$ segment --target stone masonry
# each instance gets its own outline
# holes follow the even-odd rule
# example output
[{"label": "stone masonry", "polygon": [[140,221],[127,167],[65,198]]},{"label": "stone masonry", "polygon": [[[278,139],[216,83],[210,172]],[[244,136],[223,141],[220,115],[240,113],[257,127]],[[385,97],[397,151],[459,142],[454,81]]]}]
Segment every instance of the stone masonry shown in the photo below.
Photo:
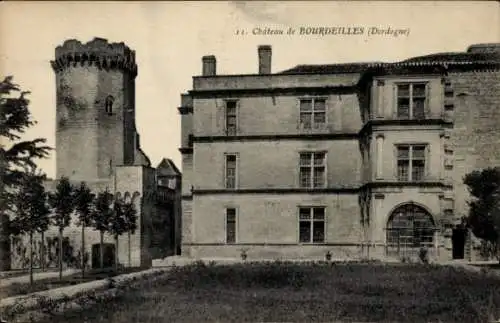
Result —
[{"label": "stone masonry", "polygon": [[[50,63],[55,73],[57,102],[56,141],[56,179],[46,182],[47,190],[55,190],[58,179],[65,176],[77,187],[83,180],[95,194],[108,190],[115,198],[133,202],[138,214],[137,229],[134,234],[120,236],[117,247],[112,237],[106,234],[104,240],[118,249],[118,262],[125,266],[151,266],[152,260],[178,253],[180,246],[180,203],[181,173],[170,159],[165,159],[154,169],[141,148],[135,121],[135,79],[138,72],[134,51],[123,43],[109,43],[106,39],[95,38],[87,43],[69,39],[55,49],[55,59]],[[64,238],[68,239],[65,249],[64,267],[80,266],[81,230],[75,215],[70,226],[64,230]],[[23,268],[27,267],[27,253],[26,237],[15,237],[12,242],[11,268]],[[57,235],[57,228],[52,227],[45,233],[46,263],[50,266],[55,266],[58,246],[52,242]],[[94,246],[99,243],[99,233],[87,227],[85,239],[87,266],[92,266]],[[39,265],[40,237],[35,237],[35,259]]]},{"label": "stone masonry", "polygon": [[[320,65],[301,65],[279,73],[271,73],[271,47],[261,45],[258,50],[259,66],[257,75],[217,75],[215,55],[202,57],[202,75],[193,77],[193,89],[181,96],[181,152],[183,156],[183,254],[195,256],[238,256],[243,250],[252,258],[319,258],[330,252],[334,258],[380,258],[416,256],[424,246],[433,258],[452,259],[464,249],[464,242],[451,239],[462,216],[466,214],[468,195],[461,179],[470,171],[498,165],[499,124],[498,120],[500,44],[479,44],[459,53],[438,53],[393,63],[363,63]],[[304,152],[322,152],[326,154],[324,185],[310,188],[302,187],[298,156]],[[306,243],[299,237],[304,229],[299,222],[299,208],[325,208],[325,220],[313,230],[324,230],[318,241]],[[423,84],[421,114],[417,117],[400,115],[403,108],[398,92],[401,84],[414,87]],[[421,175],[402,173],[397,149],[408,146],[423,147]],[[325,100],[324,115],[313,129],[303,127],[300,101],[315,99]],[[235,186],[228,187],[227,155],[235,155]],[[228,220],[227,210],[234,210],[236,220]],[[417,103],[408,103],[413,109],[418,109]]]}]

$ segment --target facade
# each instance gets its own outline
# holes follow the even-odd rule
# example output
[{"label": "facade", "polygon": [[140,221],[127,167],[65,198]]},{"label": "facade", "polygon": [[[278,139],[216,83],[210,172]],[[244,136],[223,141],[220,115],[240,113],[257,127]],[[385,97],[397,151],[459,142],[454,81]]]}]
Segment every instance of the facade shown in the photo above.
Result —
[{"label": "facade", "polygon": [[323,65],[300,65],[279,73],[271,73],[271,46],[258,46],[258,73],[251,75],[217,75],[215,56],[202,57],[202,75],[193,77],[193,88],[181,96],[182,144],[182,253],[196,257],[239,257],[244,250],[250,259],[275,258],[324,258],[327,251],[335,258],[377,258],[382,259],[416,257],[422,248],[427,249],[431,257],[441,259],[470,257],[470,239],[458,224],[467,211],[468,192],[462,182],[463,176],[470,171],[496,165],[500,163],[500,109],[500,44],[479,44],[459,53],[441,53],[418,57],[394,63],[362,63]]},{"label": "facade", "polygon": [[[55,59],[50,63],[55,73],[57,105],[56,138],[56,178],[68,177],[73,184],[78,185],[84,180],[95,194],[107,190],[117,198],[134,202],[138,215],[138,228],[134,234],[120,236],[118,246],[118,262],[125,266],[151,266],[152,260],[175,254],[180,247],[180,232],[175,228],[180,227],[180,203],[181,173],[170,159],[163,159],[156,168],[152,167],[149,159],[141,149],[135,122],[135,79],[137,75],[136,53],[123,43],[108,43],[106,39],[96,38],[84,44],[76,40],[68,40],[55,49]],[[67,266],[79,265],[81,242],[81,230],[75,217],[70,227],[64,230],[65,257],[64,261]],[[28,252],[25,240],[18,238],[13,240],[11,261],[13,269],[27,266]],[[99,233],[91,229],[87,229],[85,240],[88,266],[94,266],[98,255]],[[47,265],[57,265],[57,244],[54,239],[57,235],[57,228],[51,228],[46,234]],[[111,257],[115,247],[113,237],[105,235]],[[40,240],[35,242],[35,262],[39,262]],[[56,180],[45,183],[48,189],[53,190],[57,184]]]}]

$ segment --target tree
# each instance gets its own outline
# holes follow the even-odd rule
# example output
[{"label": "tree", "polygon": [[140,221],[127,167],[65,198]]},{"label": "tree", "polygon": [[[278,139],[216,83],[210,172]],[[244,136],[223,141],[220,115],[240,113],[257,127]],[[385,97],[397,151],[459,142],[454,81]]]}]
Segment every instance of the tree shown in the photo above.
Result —
[{"label": "tree", "polygon": [[29,248],[30,284],[33,284],[33,234],[36,232],[45,232],[48,228],[50,210],[47,205],[47,194],[43,185],[44,175],[32,173],[25,173],[22,180],[22,185],[21,189],[17,191],[15,198],[16,218],[13,220],[16,222],[20,232],[29,234]]},{"label": "tree", "polygon": [[100,267],[102,270],[104,260],[103,256],[104,234],[106,232],[109,230],[110,220],[113,215],[113,211],[111,207],[113,200],[113,195],[107,191],[100,192],[94,202],[94,206],[92,212],[92,224],[95,229],[100,232],[100,260]]},{"label": "tree", "polygon": [[109,230],[110,234],[114,237],[115,243],[115,270],[118,271],[118,259],[119,251],[118,253],[119,245],[119,237],[127,231],[127,225],[125,217],[125,212],[124,204],[122,200],[118,198],[116,198],[113,205],[113,210],[109,225]]},{"label": "tree", "polygon": [[133,234],[137,228],[137,212],[134,205],[132,201],[127,201],[129,202],[125,202],[123,206],[124,210],[125,225],[126,231],[128,235],[128,257],[129,267],[131,267],[131,234]]},{"label": "tree", "polygon": [[479,171],[474,171],[468,174],[464,178],[464,184],[466,184],[472,197],[468,203],[469,207],[469,212],[465,222],[472,231],[475,236],[494,245],[497,255],[500,261],[500,168],[496,167],[494,168],[489,168]]},{"label": "tree", "polygon": [[71,224],[71,215],[75,209],[74,196],[74,188],[67,177],[61,177],[57,184],[55,192],[51,193],[49,197],[50,204],[53,209],[52,223],[58,228],[59,234],[59,276],[62,281],[63,244],[63,230]]},{"label": "tree", "polygon": [[81,234],[81,258],[82,274],[82,278],[84,278],[85,272],[85,228],[91,226],[92,214],[92,204],[94,200],[95,196],[87,186],[85,182],[81,182],[80,186],[75,192],[75,205],[76,211],[78,215],[79,223],[82,229]]},{"label": "tree", "polygon": [[47,158],[52,148],[45,145],[46,139],[41,138],[25,141],[20,141],[22,135],[30,128],[36,124],[32,117],[29,107],[29,101],[26,97],[30,92],[22,91],[19,86],[13,82],[13,77],[9,76],[4,78],[0,83],[0,174],[2,174],[2,180],[0,180],[0,201],[2,201],[0,208],[0,263],[6,264],[4,269],[9,269],[10,265],[9,255],[10,253],[10,236],[15,233],[15,226],[11,225],[10,220],[10,216],[13,212],[16,192],[22,185],[23,176],[25,168],[31,168],[35,167],[35,160],[39,158]]},{"label": "tree", "polygon": [[[45,191],[43,184],[37,187],[40,190],[38,194],[39,199],[36,199],[35,208],[38,214],[37,221],[36,230],[40,233],[41,239],[40,264],[42,271],[45,271],[45,243],[44,241],[45,237],[45,233],[48,229],[50,224],[50,218],[51,212],[49,204],[48,206],[49,198],[49,193]],[[43,175],[43,179],[46,179],[45,175]]]}]

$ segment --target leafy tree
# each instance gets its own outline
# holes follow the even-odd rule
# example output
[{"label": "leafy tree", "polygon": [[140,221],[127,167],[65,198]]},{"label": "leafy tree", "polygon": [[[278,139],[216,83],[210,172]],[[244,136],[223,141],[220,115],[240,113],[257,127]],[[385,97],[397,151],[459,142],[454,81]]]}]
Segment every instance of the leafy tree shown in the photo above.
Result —
[{"label": "leafy tree", "polygon": [[37,219],[37,230],[41,236],[41,246],[40,263],[42,271],[45,271],[46,252],[45,247],[45,233],[48,229],[50,224],[50,219],[51,211],[49,203],[48,205],[49,199],[49,193],[45,191],[43,184],[40,189],[41,191],[39,195],[39,199],[35,205],[37,211],[39,215]]},{"label": "leafy tree", "polygon": [[119,240],[119,236],[125,233],[128,233],[128,242],[129,266],[131,263],[131,254],[130,237],[132,233],[134,233],[137,227],[137,214],[134,206],[131,201],[125,202],[120,199],[115,199],[113,207],[113,215],[110,220],[110,224],[109,231],[113,236],[115,240],[115,269],[118,269]]},{"label": "leafy tree", "polygon": [[118,253],[119,245],[119,236],[127,232],[127,225],[125,217],[125,210],[123,200],[116,198],[113,205],[113,210],[109,225],[109,230],[110,234],[114,237],[115,243],[115,270],[118,270],[118,259],[119,251]]},{"label": "leafy tree", "polygon": [[100,268],[103,268],[103,264],[104,260],[103,256],[104,234],[106,232],[109,230],[110,222],[113,215],[112,203],[113,201],[113,195],[107,191],[100,192],[94,202],[94,206],[92,212],[92,224],[95,229],[100,232]]},{"label": "leafy tree", "polygon": [[71,224],[71,215],[75,208],[75,203],[74,188],[67,177],[61,177],[57,184],[55,192],[51,193],[49,197],[50,204],[53,209],[52,222],[58,228],[59,234],[59,276],[62,280],[63,245],[63,230]]},{"label": "leafy tree", "polygon": [[475,236],[488,242],[494,245],[498,258],[500,255],[500,168],[497,167],[493,168],[489,168],[479,171],[474,171],[468,174],[464,178],[464,184],[466,184],[472,197],[469,203],[469,213],[467,217],[467,224],[471,229]]},{"label": "leafy tree", "polygon": [[47,194],[43,185],[44,175],[32,173],[25,173],[22,180],[23,185],[20,190],[17,191],[15,198],[16,217],[14,220],[21,232],[29,234],[29,248],[30,284],[33,284],[33,234],[36,232],[44,232],[48,229],[50,209],[47,204]]},{"label": "leafy tree", "polygon": [[129,202],[125,202],[123,206],[124,210],[123,210],[125,221],[125,228],[128,235],[128,258],[129,266],[131,266],[131,234],[134,234],[136,229],[137,229],[137,212],[134,205],[132,201],[127,201]]},{"label": "leafy tree", "polygon": [[76,211],[78,215],[79,223],[82,229],[81,234],[81,255],[82,277],[83,278],[85,274],[85,228],[90,226],[92,219],[92,204],[94,200],[95,196],[87,186],[85,182],[81,182],[80,186],[76,189],[75,194],[75,205]]},{"label": "leafy tree", "polygon": [[22,186],[23,176],[25,168],[34,168],[36,158],[44,158],[48,157],[51,148],[45,145],[47,139],[39,138],[28,141],[21,141],[21,136],[30,128],[36,124],[29,109],[29,101],[26,97],[30,92],[21,91],[19,86],[13,82],[13,77],[9,76],[0,81],[0,174],[2,174],[2,180],[0,180],[0,214],[0,259],[2,264],[6,264],[4,269],[9,269],[10,265],[9,257],[10,251],[10,235],[15,234],[16,227],[11,225],[9,216],[13,211],[15,200],[16,192]]}]

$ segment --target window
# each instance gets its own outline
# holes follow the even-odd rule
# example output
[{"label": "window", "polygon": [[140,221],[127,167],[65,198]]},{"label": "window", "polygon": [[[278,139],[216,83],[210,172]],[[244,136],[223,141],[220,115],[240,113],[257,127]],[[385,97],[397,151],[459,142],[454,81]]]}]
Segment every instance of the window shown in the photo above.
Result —
[{"label": "window", "polygon": [[237,163],[237,158],[236,154],[227,154],[226,157],[225,181],[225,187],[229,189],[233,189],[236,188]]},{"label": "window", "polygon": [[226,243],[230,244],[235,243],[236,243],[236,209],[234,208],[227,208],[226,211]]},{"label": "window", "polygon": [[236,135],[237,131],[237,101],[226,101],[225,113],[226,121],[226,134],[229,135]]},{"label": "window", "polygon": [[193,134],[189,134],[188,137],[188,147],[193,147],[194,136]]},{"label": "window", "polygon": [[113,106],[114,100],[113,96],[110,95],[106,97],[105,102],[105,111],[108,115],[112,115],[113,111]]},{"label": "window", "polygon": [[170,189],[176,189],[176,180],[174,179],[168,179],[168,182],[167,187]]},{"label": "window", "polygon": [[326,152],[307,152],[300,154],[300,168],[299,172],[300,182],[300,187],[305,188],[320,188],[325,187],[326,181]]},{"label": "window", "polygon": [[434,240],[435,225],[432,216],[426,210],[419,206],[411,203],[400,206],[394,210],[391,215],[387,224],[386,233],[387,252],[391,255],[398,255],[402,256],[409,255],[415,255],[421,247],[433,248]]},{"label": "window", "polygon": [[299,207],[299,243],[325,243],[325,207]]},{"label": "window", "polygon": [[426,83],[408,83],[406,84],[399,84],[397,87],[397,113],[398,119],[421,119],[425,118],[426,89]]},{"label": "window", "polygon": [[424,179],[425,171],[425,165],[426,145],[399,145],[397,148],[397,159],[398,181],[420,181]]},{"label": "window", "polygon": [[305,129],[314,129],[318,128],[326,123],[326,99],[314,98],[316,99],[304,99],[300,100],[300,122],[304,130]]}]

